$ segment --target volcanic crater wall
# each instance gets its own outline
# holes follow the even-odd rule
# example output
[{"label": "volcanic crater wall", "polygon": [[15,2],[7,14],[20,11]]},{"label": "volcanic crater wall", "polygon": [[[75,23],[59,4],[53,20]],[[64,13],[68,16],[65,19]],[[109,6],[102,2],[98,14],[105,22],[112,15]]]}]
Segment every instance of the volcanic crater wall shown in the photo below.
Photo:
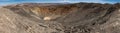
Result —
[{"label": "volcanic crater wall", "polygon": [[0,33],[119,33],[120,31],[120,16],[119,18],[120,14],[119,16],[120,12],[120,5],[119,3],[113,4],[107,4],[91,3],[83,3],[67,4],[46,4],[30,3],[27,3],[23,4],[11,5],[0,7]]}]

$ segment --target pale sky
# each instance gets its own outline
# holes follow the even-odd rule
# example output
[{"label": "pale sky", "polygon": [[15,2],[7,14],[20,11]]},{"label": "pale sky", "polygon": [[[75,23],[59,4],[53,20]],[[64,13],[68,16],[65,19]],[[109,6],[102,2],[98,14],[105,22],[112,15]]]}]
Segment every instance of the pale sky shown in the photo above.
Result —
[{"label": "pale sky", "polygon": [[116,3],[120,3],[120,0],[0,0],[0,5],[6,5],[11,4],[24,3],[76,3],[81,2],[85,2],[92,3],[90,2],[95,3],[108,3],[112,4]]}]

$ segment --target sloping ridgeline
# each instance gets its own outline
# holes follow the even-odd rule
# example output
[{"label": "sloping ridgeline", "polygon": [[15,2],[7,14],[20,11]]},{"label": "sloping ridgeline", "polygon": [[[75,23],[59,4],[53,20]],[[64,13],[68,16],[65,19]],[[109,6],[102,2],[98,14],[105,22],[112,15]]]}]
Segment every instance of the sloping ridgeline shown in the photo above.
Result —
[{"label": "sloping ridgeline", "polygon": [[23,4],[11,5],[0,7],[0,33],[119,33],[120,31],[120,5],[119,3],[113,4],[107,4],[91,3],[83,3],[67,4],[55,4],[57,3],[53,4],[47,3],[43,4],[39,3],[25,3]]}]

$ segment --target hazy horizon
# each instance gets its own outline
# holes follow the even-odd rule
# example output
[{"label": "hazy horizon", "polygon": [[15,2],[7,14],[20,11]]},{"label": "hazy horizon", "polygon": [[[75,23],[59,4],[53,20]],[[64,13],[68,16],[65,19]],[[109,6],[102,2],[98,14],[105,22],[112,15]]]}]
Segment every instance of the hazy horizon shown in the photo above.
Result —
[{"label": "hazy horizon", "polygon": [[24,3],[77,3],[81,2],[94,3],[108,3],[112,4],[116,3],[120,3],[120,0],[0,0],[0,5],[7,5],[11,4]]}]

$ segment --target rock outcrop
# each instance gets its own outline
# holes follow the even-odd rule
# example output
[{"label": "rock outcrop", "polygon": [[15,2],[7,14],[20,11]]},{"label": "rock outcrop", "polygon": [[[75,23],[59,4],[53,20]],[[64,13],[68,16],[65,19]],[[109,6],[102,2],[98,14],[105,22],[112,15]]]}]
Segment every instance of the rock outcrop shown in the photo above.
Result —
[{"label": "rock outcrop", "polygon": [[120,5],[119,3],[113,4],[107,4],[91,3],[83,3],[67,4],[44,4],[30,3],[27,3],[23,4],[11,5],[0,7],[0,33],[119,33],[120,31]]}]

